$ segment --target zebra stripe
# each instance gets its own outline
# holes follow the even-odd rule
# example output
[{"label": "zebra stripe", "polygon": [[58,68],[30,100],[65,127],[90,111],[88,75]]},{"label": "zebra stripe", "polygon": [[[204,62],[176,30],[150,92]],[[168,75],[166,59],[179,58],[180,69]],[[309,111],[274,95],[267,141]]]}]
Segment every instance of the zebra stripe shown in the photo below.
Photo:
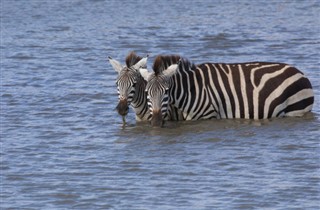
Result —
[{"label": "zebra stripe", "polygon": [[[166,112],[162,97],[168,98],[170,104],[181,110],[184,120],[193,120],[215,118],[232,118],[261,119],[284,116],[300,116],[309,111],[311,111],[314,99],[311,83],[299,70],[287,64],[262,62],[231,64],[217,63],[206,63],[196,66],[183,58],[177,67],[172,66],[168,68],[175,68],[175,70],[166,70],[159,73],[149,73],[148,77],[143,76],[148,82],[147,87],[150,103],[157,110],[160,106],[162,111]],[[168,93],[164,93],[165,89],[169,89]]]},{"label": "zebra stripe", "polygon": [[[234,71],[237,72],[238,72],[240,76],[240,80],[241,84],[238,90],[240,89],[241,90],[240,95],[238,91],[237,94],[239,96],[239,100],[242,99],[243,103],[243,106],[241,102],[240,100],[239,103],[241,105],[242,105],[242,110],[240,106],[240,114],[241,112],[240,118],[243,118],[248,119],[249,117],[249,102],[248,100],[246,82],[243,70],[241,65],[239,63],[238,65],[239,71]],[[243,109],[243,113],[242,111]]]}]

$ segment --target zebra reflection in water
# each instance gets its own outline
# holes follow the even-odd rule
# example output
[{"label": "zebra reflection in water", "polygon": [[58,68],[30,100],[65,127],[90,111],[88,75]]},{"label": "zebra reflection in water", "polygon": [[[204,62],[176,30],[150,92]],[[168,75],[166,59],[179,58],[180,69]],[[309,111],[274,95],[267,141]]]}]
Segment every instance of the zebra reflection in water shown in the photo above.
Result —
[{"label": "zebra reflection in water", "polygon": [[314,100],[314,95],[310,81],[297,69],[287,64],[279,63],[256,62],[232,64],[216,63],[205,63],[197,66],[186,59],[181,59],[178,64],[174,64],[170,66],[165,70],[160,72],[155,67],[153,72],[148,72],[145,68],[140,69],[141,74],[148,83],[146,87],[152,117],[151,122],[152,126],[161,126],[167,111],[167,107],[171,105],[181,110],[184,120],[193,120],[217,118],[229,118],[262,119],[286,116],[301,116],[305,113],[311,111]]}]

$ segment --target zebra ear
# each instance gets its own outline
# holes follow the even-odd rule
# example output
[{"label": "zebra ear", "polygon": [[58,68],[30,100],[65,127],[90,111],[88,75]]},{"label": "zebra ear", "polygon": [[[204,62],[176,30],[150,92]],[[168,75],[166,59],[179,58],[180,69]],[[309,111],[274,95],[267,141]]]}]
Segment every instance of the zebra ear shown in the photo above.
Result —
[{"label": "zebra ear", "polygon": [[164,71],[163,72],[164,75],[168,77],[170,77],[175,74],[178,68],[179,64],[173,64],[171,65]]},{"label": "zebra ear", "polygon": [[147,56],[143,58],[138,62],[134,65],[133,64],[133,68],[137,70],[141,68],[146,68],[147,66],[147,60],[149,55],[147,55]]},{"label": "zebra ear", "polygon": [[115,70],[116,71],[119,73],[124,67],[121,65],[121,63],[114,59],[109,56],[108,58],[110,63]]},{"label": "zebra ear", "polygon": [[139,71],[142,77],[147,81],[148,81],[149,76],[153,73],[149,72],[148,71],[146,68],[140,68]]}]

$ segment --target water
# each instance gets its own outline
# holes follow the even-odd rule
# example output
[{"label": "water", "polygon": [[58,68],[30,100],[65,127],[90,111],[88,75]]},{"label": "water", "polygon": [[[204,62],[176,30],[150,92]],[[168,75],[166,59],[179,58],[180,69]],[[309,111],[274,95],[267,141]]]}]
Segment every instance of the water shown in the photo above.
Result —
[{"label": "water", "polygon": [[[1,8],[1,209],[257,209],[320,209],[320,109],[319,105],[320,87],[320,59],[320,4],[319,0],[297,1],[196,1],[88,1],[20,1],[2,0]],[[313,112],[301,118],[274,119],[261,121],[239,120],[217,120],[192,122],[168,123],[161,129],[151,129],[147,123],[136,123],[132,111],[128,114],[128,126],[123,127],[121,117],[114,111],[117,101],[115,81],[116,73],[107,61],[107,55],[123,62],[125,57],[133,49],[140,55],[150,54],[149,68],[156,55],[177,53],[196,62],[230,62],[265,61],[290,63],[303,71],[310,79],[315,91],[315,104]]]}]

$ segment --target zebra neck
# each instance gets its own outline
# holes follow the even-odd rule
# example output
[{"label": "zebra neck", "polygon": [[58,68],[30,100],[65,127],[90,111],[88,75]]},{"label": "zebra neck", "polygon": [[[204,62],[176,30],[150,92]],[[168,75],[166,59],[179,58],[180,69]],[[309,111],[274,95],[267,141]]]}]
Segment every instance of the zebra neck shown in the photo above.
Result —
[{"label": "zebra neck", "polygon": [[[173,85],[168,88],[170,89],[169,98],[169,104],[176,109],[176,116],[178,116],[178,120],[193,120],[204,119],[217,118],[221,118],[216,108],[213,104],[216,103],[209,93],[207,89],[203,87],[204,88],[198,87],[197,92],[193,92],[196,88],[189,86],[188,80],[192,77],[186,76],[185,72],[182,72],[181,77],[175,74],[169,83]],[[206,102],[203,100],[207,100],[212,102],[212,104]],[[190,93],[192,89],[192,94]]]}]

